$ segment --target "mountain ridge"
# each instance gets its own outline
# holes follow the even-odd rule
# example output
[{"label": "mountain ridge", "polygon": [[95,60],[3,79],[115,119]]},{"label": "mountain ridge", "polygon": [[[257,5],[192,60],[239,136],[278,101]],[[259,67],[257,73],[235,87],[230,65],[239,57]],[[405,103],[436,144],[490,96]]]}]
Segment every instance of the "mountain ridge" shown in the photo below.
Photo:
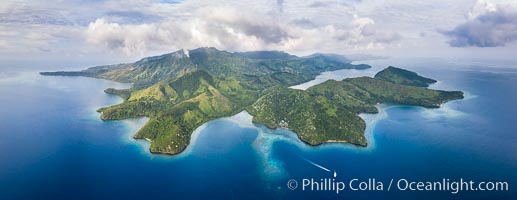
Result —
[{"label": "mountain ridge", "polygon": [[[365,69],[371,67],[366,65],[355,65],[344,62],[339,62],[329,57],[300,57],[284,53],[289,56],[279,59],[255,59],[246,57],[241,54],[246,53],[257,53],[255,52],[240,52],[234,53],[218,50],[212,47],[208,47],[189,50],[187,54],[182,50],[156,56],[147,57],[132,63],[127,63],[111,65],[96,66],[84,70],[72,72],[63,71],[51,72],[42,72],[39,74],[46,75],[85,76],[105,79],[128,83],[134,83],[136,87],[145,87],[168,78],[175,78],[196,70],[204,70],[216,76],[242,76],[246,75],[257,76],[261,76],[274,73],[288,73],[294,75],[290,78],[296,78],[300,82],[309,81],[308,77],[298,75],[301,74],[310,74],[312,78],[324,71],[343,69]],[[265,51],[256,51],[264,53]]]}]

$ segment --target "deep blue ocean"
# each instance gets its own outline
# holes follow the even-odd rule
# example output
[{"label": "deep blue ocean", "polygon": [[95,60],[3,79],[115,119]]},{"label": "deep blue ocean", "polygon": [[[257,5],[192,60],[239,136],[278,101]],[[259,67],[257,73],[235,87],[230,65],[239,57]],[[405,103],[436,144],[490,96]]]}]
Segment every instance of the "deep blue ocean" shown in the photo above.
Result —
[{"label": "deep blue ocean", "polygon": [[[148,153],[148,142],[132,139],[132,135],[146,122],[145,118],[120,121],[102,122],[96,109],[121,102],[121,98],[102,92],[107,87],[126,88],[131,85],[84,77],[50,77],[37,75],[46,69],[5,67],[0,69],[0,200],[19,199],[517,199],[517,70],[504,65],[485,63],[464,63],[450,60],[428,59],[367,61],[375,68],[363,71],[345,70],[323,73],[314,83],[330,78],[336,79],[373,74],[389,64],[413,70],[421,74],[439,80],[430,88],[465,91],[466,99],[448,102],[438,109],[380,104],[380,114],[362,116],[368,123],[366,134],[370,146],[366,148],[345,144],[328,144],[316,147],[310,147],[299,141],[294,133],[284,130],[270,130],[262,126],[252,124],[250,116],[246,113],[209,122],[197,129],[187,150],[176,156],[155,155]],[[508,182],[510,191],[460,191],[456,194],[446,191],[399,191],[393,188],[387,192],[389,180],[430,181],[444,180],[503,181]],[[351,178],[367,182],[372,179],[384,183],[384,191],[353,191],[347,188],[338,194],[334,191],[318,191],[302,190],[302,181],[306,178],[317,180],[328,178],[347,183]],[[287,182],[292,179],[299,182],[295,190],[288,189]]]}]

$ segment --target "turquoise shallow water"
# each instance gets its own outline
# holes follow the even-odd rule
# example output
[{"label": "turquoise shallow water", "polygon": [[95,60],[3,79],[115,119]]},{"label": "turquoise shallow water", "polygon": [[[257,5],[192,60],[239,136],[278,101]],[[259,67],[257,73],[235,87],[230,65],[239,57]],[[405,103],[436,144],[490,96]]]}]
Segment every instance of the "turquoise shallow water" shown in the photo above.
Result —
[{"label": "turquoise shallow water", "polygon": [[[148,142],[132,140],[132,134],[145,122],[146,118],[102,123],[95,109],[120,102],[120,98],[102,93],[104,88],[111,87],[121,88],[130,86],[103,80],[79,77],[40,77],[35,70],[23,69],[3,70],[0,74],[0,188],[0,199],[174,199],[315,199],[516,199],[515,191],[517,162],[515,113],[517,113],[517,70],[470,65],[433,60],[415,61],[382,60],[371,62],[377,70],[393,62],[401,67],[409,68],[440,81],[432,88],[462,90],[466,92],[467,99],[450,102],[438,109],[391,105],[380,105],[381,114],[361,116],[369,123],[366,133],[370,145],[366,148],[343,144],[330,144],[314,147],[305,145],[291,132],[284,130],[272,130],[250,123],[250,116],[245,113],[212,121],[197,129],[190,146],[184,153],[176,156],[153,155],[147,152]],[[336,180],[347,181],[354,178],[366,181],[370,179],[387,182],[393,178],[420,181],[431,181],[461,178],[478,181],[508,181],[511,191],[464,191],[454,195],[449,191],[355,191],[345,190],[338,194],[332,191],[302,191],[300,187],[295,190],[288,189],[286,181],[293,179],[300,182],[305,178],[332,178],[335,170],[337,175]],[[369,72],[350,72],[342,71],[323,74],[327,78],[339,79],[346,76],[369,75],[376,70]],[[310,162],[332,171],[327,172]]]}]

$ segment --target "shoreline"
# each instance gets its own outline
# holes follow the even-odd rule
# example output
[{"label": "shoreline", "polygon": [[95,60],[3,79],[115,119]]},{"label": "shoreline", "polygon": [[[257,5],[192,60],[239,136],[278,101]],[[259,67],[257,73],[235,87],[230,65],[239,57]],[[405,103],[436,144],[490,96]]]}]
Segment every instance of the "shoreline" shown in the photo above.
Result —
[{"label": "shoreline", "polygon": [[[314,145],[306,142],[300,139],[298,134],[290,130],[286,130],[295,134],[299,141],[311,147],[327,146],[334,144],[349,144],[358,148],[373,149],[375,145],[375,140],[373,136],[373,131],[377,122],[387,117],[384,109],[386,109],[397,106],[408,106],[406,105],[397,105],[382,104],[374,106],[377,107],[378,113],[359,113],[358,115],[366,124],[364,135],[366,141],[364,145],[360,144],[352,143],[346,140],[332,139],[323,142],[323,143]],[[195,144],[200,132],[205,129],[208,123],[219,120],[229,120],[237,124],[242,127],[257,128],[257,126],[265,126],[273,132],[283,128],[275,127],[268,127],[267,124],[254,123],[253,118],[245,109],[235,115],[213,119],[204,123],[193,131],[189,142],[183,150],[173,153],[169,152],[153,151],[149,148],[147,150],[148,153],[152,155],[163,155],[169,157],[171,156],[176,157],[182,154],[188,154],[192,149]],[[348,77],[355,77],[357,72],[362,73],[374,74],[376,67],[373,66],[367,69],[342,69],[323,72],[314,79],[307,82],[289,87],[290,88],[299,89],[295,87],[301,87],[308,86],[305,89],[318,84],[327,80],[341,80]],[[146,124],[148,120],[138,129],[132,133],[131,138],[136,141],[142,140],[149,147],[152,141],[147,138],[134,138],[135,134]],[[111,94],[105,93],[109,95],[114,95],[118,97],[118,101],[111,105],[117,105],[123,98],[115,94]],[[244,121],[237,119],[243,117],[246,116]],[[329,74],[337,77],[325,77]],[[442,103],[436,109],[443,108]],[[102,113],[98,113],[99,117],[102,119]],[[341,74],[342,72],[346,72],[346,74]],[[132,84],[127,86],[131,87]],[[112,81],[118,83],[120,82]]]}]

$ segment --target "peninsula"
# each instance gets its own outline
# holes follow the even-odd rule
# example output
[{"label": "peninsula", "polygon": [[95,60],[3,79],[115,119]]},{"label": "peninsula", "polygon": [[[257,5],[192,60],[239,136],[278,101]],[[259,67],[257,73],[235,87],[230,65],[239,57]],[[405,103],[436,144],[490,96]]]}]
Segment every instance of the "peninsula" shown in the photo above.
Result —
[{"label": "peninsula", "polygon": [[368,69],[369,65],[353,65],[345,57],[333,54],[314,54],[310,56],[300,57],[277,51],[233,52],[222,51],[212,48],[199,48],[192,50],[180,50],[172,53],[142,59],[134,63],[100,66],[73,72],[41,72],[42,75],[65,76],[82,76],[99,78],[134,84],[132,88],[120,90],[112,88],[105,89],[106,93],[118,95],[124,99],[123,103],[98,109],[102,120],[116,120],[146,116],[151,119],[134,135],[135,139],[145,139],[151,142],[150,151],[154,153],[176,154],[182,152],[189,144],[192,132],[201,125],[213,119],[234,115],[246,109],[253,117],[253,122],[266,125],[270,128],[286,128],[296,133],[301,140],[311,145],[317,145],[327,142],[346,142],[366,147],[367,142],[364,136],[365,123],[357,114],[362,113],[377,113],[376,103],[391,103],[435,108],[448,101],[463,98],[462,91],[446,91],[426,89],[428,85],[436,81],[406,70],[390,67],[380,72],[373,78],[367,77],[351,78],[340,81],[330,80],[304,90],[291,89],[287,87],[314,79],[320,72],[342,69]]}]

